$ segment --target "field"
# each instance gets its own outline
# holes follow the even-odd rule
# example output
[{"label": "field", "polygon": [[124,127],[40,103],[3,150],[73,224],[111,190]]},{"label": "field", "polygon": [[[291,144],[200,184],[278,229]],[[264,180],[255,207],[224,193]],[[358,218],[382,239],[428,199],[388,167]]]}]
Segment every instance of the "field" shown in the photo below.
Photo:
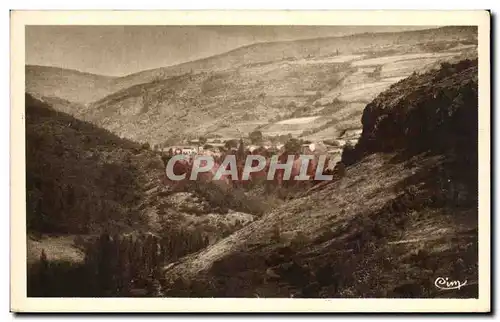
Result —
[{"label": "field", "polygon": [[[291,135],[313,141],[339,139],[337,135],[346,129],[361,129],[360,117],[365,106],[381,92],[415,72],[422,73],[446,61],[455,61],[459,59],[474,56],[474,48],[469,45],[458,45],[445,52],[425,52],[385,56],[381,54],[374,58],[365,58],[365,55],[347,55],[324,57],[320,59],[302,59],[288,62],[279,62],[238,69],[240,76],[255,79],[259,78],[270,82],[273,78],[279,78],[280,83],[266,83],[270,85],[262,89],[265,93],[262,103],[246,113],[252,114],[259,121],[237,121],[221,128],[208,128],[201,126],[194,129],[201,132],[206,129],[207,133],[230,137],[245,135],[257,129],[267,136]],[[337,77],[332,79],[325,71],[333,71]],[[259,111],[259,106],[269,108],[267,113]],[[325,83],[314,81],[316,79],[331,79]]]}]

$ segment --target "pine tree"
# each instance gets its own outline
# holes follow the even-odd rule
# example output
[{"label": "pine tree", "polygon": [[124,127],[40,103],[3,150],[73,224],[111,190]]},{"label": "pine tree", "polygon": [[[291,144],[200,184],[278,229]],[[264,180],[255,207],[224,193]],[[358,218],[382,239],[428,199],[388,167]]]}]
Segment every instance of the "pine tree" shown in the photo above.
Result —
[{"label": "pine tree", "polygon": [[161,263],[162,262],[160,256],[160,247],[158,238],[155,236],[153,239],[152,248],[151,255],[152,253],[151,264],[154,272],[155,269],[156,270]]},{"label": "pine tree", "polygon": [[245,148],[244,143],[242,138],[240,138],[238,150],[237,155],[237,160],[239,161],[244,160],[245,156]]},{"label": "pine tree", "polygon": [[130,260],[129,255],[130,257],[129,246],[129,239],[126,237],[120,240],[120,253],[118,267],[117,281],[117,285],[118,291],[120,295],[126,295],[129,293],[130,275]]},{"label": "pine tree", "polygon": [[100,293],[105,296],[110,296],[113,289],[113,273],[110,259],[112,255],[113,251],[111,243],[112,242],[108,233],[103,233],[100,237],[98,245],[99,245],[98,252],[99,250],[98,263],[98,282],[100,289]]}]

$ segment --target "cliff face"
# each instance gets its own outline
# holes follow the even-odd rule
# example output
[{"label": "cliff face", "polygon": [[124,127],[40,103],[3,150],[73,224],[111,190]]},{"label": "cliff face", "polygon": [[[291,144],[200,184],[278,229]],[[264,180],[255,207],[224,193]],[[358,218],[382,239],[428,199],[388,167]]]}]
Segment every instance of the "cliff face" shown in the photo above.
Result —
[{"label": "cliff face", "polygon": [[395,84],[388,90],[380,94],[376,99],[366,106],[362,118],[363,132],[356,150],[361,154],[367,154],[375,152],[385,152],[403,149],[412,152],[420,152],[430,150],[436,152],[441,152],[451,150],[474,153],[477,149],[478,71],[477,61],[464,60],[456,64],[442,64],[440,69],[432,71],[422,75],[415,74]]}]

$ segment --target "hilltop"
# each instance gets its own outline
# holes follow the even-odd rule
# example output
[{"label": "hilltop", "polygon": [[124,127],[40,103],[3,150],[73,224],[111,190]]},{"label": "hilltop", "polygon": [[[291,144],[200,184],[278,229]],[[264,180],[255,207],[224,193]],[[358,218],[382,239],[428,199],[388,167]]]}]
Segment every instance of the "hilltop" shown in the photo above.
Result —
[{"label": "hilltop", "polygon": [[[457,64],[445,64],[438,69],[404,79],[377,96],[363,111],[363,130],[359,144],[344,151],[343,158],[348,166],[344,178],[316,186],[299,197],[281,205],[235,233],[201,251],[187,256],[165,267],[166,296],[251,297],[411,297],[478,297],[477,172],[477,61],[464,61]],[[443,291],[434,286],[434,280],[440,276],[469,281],[463,289]]]}]

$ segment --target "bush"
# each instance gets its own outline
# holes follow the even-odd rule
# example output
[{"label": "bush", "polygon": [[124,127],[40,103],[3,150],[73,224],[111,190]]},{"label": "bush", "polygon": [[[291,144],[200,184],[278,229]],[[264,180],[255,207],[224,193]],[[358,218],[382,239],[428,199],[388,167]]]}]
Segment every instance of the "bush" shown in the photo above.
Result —
[{"label": "bush", "polygon": [[292,138],[293,139],[289,139],[285,144],[285,151],[287,151],[289,153],[300,153],[301,147],[301,143],[298,139]]},{"label": "bush", "polygon": [[198,182],[191,182],[185,187],[186,191],[192,191],[199,195],[210,204],[211,208],[218,209],[222,212],[226,212],[230,209],[260,216],[263,215],[267,208],[266,204],[262,202],[256,197],[249,196],[241,189],[225,189],[213,182],[204,183]]},{"label": "bush", "polygon": [[260,131],[254,131],[249,134],[249,139],[251,140],[252,144],[260,144],[262,142],[263,138],[262,132]]},{"label": "bush", "polygon": [[230,140],[226,141],[224,147],[229,150],[229,149],[233,148],[237,148],[238,146],[238,141],[233,139],[234,140]]},{"label": "bush", "polygon": [[199,143],[200,145],[204,145],[207,141],[207,138],[205,137],[199,137]]},{"label": "bush", "polygon": [[360,160],[360,156],[361,158],[359,151],[357,150],[355,145],[353,145],[349,140],[345,145],[342,152],[341,161],[345,166],[348,166],[353,164]]}]

